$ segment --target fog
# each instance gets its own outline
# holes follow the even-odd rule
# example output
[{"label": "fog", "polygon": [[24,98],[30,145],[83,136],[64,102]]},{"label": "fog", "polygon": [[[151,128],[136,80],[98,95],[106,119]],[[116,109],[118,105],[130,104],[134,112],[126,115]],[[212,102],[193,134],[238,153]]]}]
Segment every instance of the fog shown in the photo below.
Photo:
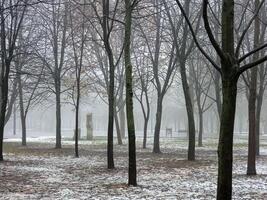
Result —
[{"label": "fog", "polygon": [[[163,113],[162,120],[161,137],[171,137],[166,135],[166,128],[172,128],[172,137],[186,137],[187,121],[184,98],[180,87],[173,87],[167,94],[163,104]],[[86,134],[86,116],[89,112],[93,114],[93,132],[94,136],[108,137],[107,136],[108,106],[102,99],[93,94],[81,100],[83,101],[80,109],[81,133],[84,138]],[[56,121],[55,110],[55,104],[48,105],[44,104],[44,106],[37,106],[29,112],[29,116],[27,117],[28,137],[55,136],[55,125]],[[248,137],[248,105],[246,95],[242,93],[238,95],[234,134],[236,139]],[[204,115],[204,133],[203,137],[212,138],[218,138],[219,130],[219,120],[216,113],[214,104]],[[73,137],[74,132],[75,118],[74,108],[73,105],[67,104],[62,104],[62,111],[62,137]],[[6,131],[5,138],[21,138],[21,127],[19,113],[17,110],[15,123],[16,125],[16,135],[14,135],[14,112],[6,127]],[[136,137],[143,138],[143,128],[144,120],[140,104],[136,101],[134,101],[134,110],[136,133]],[[156,109],[156,101],[151,100],[151,116],[149,120],[148,133],[148,137],[153,137],[155,125]],[[263,111],[261,119],[261,135],[267,135],[267,114]],[[195,115],[196,123],[198,123],[198,116],[195,109]],[[266,99],[262,106],[264,111],[266,108]],[[114,129],[115,133],[116,138],[116,129]]]},{"label": "fog", "polygon": [[266,96],[267,80],[267,3],[263,0],[244,1],[240,0],[104,0],[0,0],[0,183],[0,198],[9,199],[203,199],[229,200],[234,199],[267,199],[266,175],[267,129],[267,100]]}]

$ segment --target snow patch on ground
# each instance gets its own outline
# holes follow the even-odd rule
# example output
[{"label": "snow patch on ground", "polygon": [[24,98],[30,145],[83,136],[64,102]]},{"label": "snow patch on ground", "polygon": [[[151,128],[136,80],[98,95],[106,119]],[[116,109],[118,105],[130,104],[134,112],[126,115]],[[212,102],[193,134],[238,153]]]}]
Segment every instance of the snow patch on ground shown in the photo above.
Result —
[{"label": "snow patch on ground", "polygon": [[[127,170],[128,165],[127,154],[127,145],[119,146],[115,145],[115,170],[106,170],[106,151],[104,143],[99,143],[93,142],[96,146],[92,149],[90,143],[85,143],[81,145],[82,152],[80,158],[73,158],[73,150],[66,154],[61,154],[51,153],[43,155],[37,155],[10,153],[5,154],[6,161],[0,164],[0,199],[41,199],[45,200],[52,199],[64,200],[66,199],[125,200],[129,199],[138,200],[152,200],[156,199],[181,200],[191,199],[200,200],[216,199],[217,163],[216,145],[208,145],[196,148],[197,157],[197,161],[193,162],[186,161],[186,142],[178,142],[170,139],[162,140],[161,146],[164,153],[160,155],[151,154],[152,141],[149,140],[148,149],[144,150],[140,148],[141,142],[137,142],[138,187],[127,187]],[[262,200],[267,199],[267,156],[262,156],[257,159],[257,169],[258,175],[251,177],[245,175],[246,171],[246,160],[247,148],[241,145],[236,147],[234,152],[233,193],[233,199],[253,199]],[[67,148],[73,148],[73,141],[63,141]],[[50,139],[42,138],[44,147],[50,143]],[[39,148],[42,150],[42,146],[34,146],[36,141],[32,141],[32,147],[27,148]],[[262,152],[267,152],[267,147],[263,146]],[[31,149],[27,150],[31,153]]]}]

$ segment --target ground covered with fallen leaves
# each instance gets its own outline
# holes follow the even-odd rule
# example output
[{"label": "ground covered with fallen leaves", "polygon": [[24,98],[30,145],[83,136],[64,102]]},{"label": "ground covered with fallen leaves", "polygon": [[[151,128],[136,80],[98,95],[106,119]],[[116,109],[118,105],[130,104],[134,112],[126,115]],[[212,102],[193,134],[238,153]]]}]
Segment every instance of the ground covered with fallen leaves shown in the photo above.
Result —
[{"label": "ground covered with fallen leaves", "polygon": [[[88,141],[80,141],[80,158],[74,158],[73,141],[64,138],[62,149],[54,149],[54,138],[38,138],[34,139],[29,139],[27,147],[21,147],[20,142],[16,139],[5,140],[5,153],[4,155],[5,161],[0,163],[0,199],[86,199],[112,199],[121,200],[134,199],[138,200],[147,199],[165,199],[169,200],[176,199],[202,199],[204,200],[215,199],[216,195],[217,165],[217,146],[215,141],[204,141],[204,147],[196,147],[196,161],[187,161],[187,143],[176,138],[162,139],[161,144],[162,154],[152,154],[152,140],[148,140],[148,149],[141,149],[142,141],[138,139],[137,144],[138,187],[127,187],[127,170],[128,162],[127,143],[121,146],[115,145],[114,150],[115,165],[116,169],[110,171],[106,167],[106,144],[104,140]],[[247,143],[239,141],[235,143],[234,153],[233,192],[233,199],[254,199],[256,200],[267,199],[267,143],[261,144],[261,156],[257,158],[257,176],[246,176],[247,150]]]}]

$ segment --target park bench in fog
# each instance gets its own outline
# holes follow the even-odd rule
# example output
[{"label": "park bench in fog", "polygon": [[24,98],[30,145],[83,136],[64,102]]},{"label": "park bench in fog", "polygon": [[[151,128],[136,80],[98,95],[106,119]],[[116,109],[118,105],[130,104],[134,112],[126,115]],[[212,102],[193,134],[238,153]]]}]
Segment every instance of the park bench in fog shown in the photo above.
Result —
[{"label": "park bench in fog", "polygon": [[169,137],[167,136],[172,137],[172,128],[166,128],[166,137]]}]

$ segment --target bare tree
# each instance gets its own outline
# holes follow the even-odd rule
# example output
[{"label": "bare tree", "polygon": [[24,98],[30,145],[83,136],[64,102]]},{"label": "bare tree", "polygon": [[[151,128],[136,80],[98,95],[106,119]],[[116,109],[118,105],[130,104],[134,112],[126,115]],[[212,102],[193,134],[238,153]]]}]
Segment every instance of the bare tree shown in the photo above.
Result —
[{"label": "bare tree", "polygon": [[139,0],[125,0],[125,28],[124,49],[124,56],[126,80],[126,101],[127,121],[128,133],[129,159],[128,180],[128,184],[131,185],[135,186],[137,185],[136,176],[136,154],[135,133],[135,126],[134,122],[133,105],[133,88],[132,79],[133,81],[132,74],[131,52],[131,43],[132,21],[132,12],[138,1]]},{"label": "bare tree", "polygon": [[[192,93],[190,90],[190,86],[186,69],[186,64],[192,50],[194,46],[194,42],[190,37],[189,39],[190,33],[187,24],[183,22],[183,17],[178,21],[176,27],[168,7],[166,1],[164,1],[168,18],[170,22],[176,50],[177,57],[179,58],[178,60],[182,82],[183,90],[185,99],[187,115],[188,119],[188,133],[189,137],[188,148],[188,160],[195,160],[195,127],[193,99]],[[190,12],[190,1],[185,1],[184,6],[184,10],[187,16]],[[195,32],[197,32],[199,25],[200,20],[196,20],[197,23]],[[197,19],[200,19],[198,15],[197,14]],[[189,69],[189,72],[193,71]],[[181,27],[183,29],[180,31]],[[180,43],[177,41],[181,41]],[[178,36],[181,35],[181,37]]]},{"label": "bare tree", "polygon": [[4,129],[6,118],[6,110],[8,101],[9,85],[9,77],[11,65],[13,60],[19,31],[21,29],[23,20],[25,15],[28,4],[28,0],[27,2],[16,0],[18,1],[2,1],[0,9],[0,23],[1,28],[0,33],[1,57],[0,83],[0,161],[3,161],[3,143]]},{"label": "bare tree", "polygon": [[267,47],[266,43],[240,56],[240,49],[243,43],[244,38],[248,30],[252,23],[258,15],[259,9],[264,1],[261,1],[260,5],[254,12],[253,16],[242,33],[240,39],[239,37],[235,46],[234,20],[235,12],[234,10],[235,0],[223,0],[222,4],[221,21],[222,43],[221,47],[215,38],[210,25],[210,21],[208,15],[208,10],[209,0],[203,0],[203,17],[205,29],[210,41],[216,52],[219,56],[221,61],[221,66],[218,65],[203,49],[198,42],[195,32],[187,15],[179,0],[176,0],[177,3],[189,26],[191,32],[198,48],[202,53],[211,63],[214,67],[221,74],[222,82],[222,90],[223,98],[220,129],[220,137],[218,147],[218,154],[219,160],[217,194],[217,199],[220,200],[231,199],[232,193],[232,173],[233,151],[233,134],[236,105],[237,87],[237,82],[241,74],[247,70],[256,66],[267,60],[267,56],[263,56],[256,60],[244,64],[245,60],[259,51]]},{"label": "bare tree", "polygon": [[[85,18],[84,16],[81,17],[81,21],[79,24],[79,20],[77,23],[77,19],[74,23],[73,15],[73,11],[71,11],[70,14],[70,23],[72,46],[74,65],[76,90],[75,109],[75,157],[79,157],[78,147],[79,131],[80,127],[79,126],[79,110],[80,106],[81,90],[81,75],[83,67],[83,63],[84,51],[86,39]],[[83,12],[85,9],[85,3],[82,7]],[[78,34],[79,38],[76,38]],[[74,24],[75,22],[76,26]]]},{"label": "bare tree", "polygon": [[68,70],[65,65],[65,55],[67,44],[68,15],[69,3],[66,1],[61,2],[60,0],[53,0],[47,4],[43,4],[38,7],[40,11],[38,13],[40,20],[43,35],[42,40],[39,41],[37,46],[35,49],[37,54],[39,58],[43,60],[46,68],[45,73],[47,76],[50,75],[51,79],[47,79],[47,86],[50,91],[55,95],[56,109],[56,148],[61,148],[61,96],[64,91],[62,88],[62,79],[65,74]]},{"label": "bare tree", "polygon": [[[163,101],[165,96],[173,81],[174,75],[176,70],[177,58],[175,51],[174,39],[167,34],[162,31],[169,30],[168,24],[163,16],[165,15],[164,10],[164,6],[158,1],[152,2],[154,10],[151,16],[151,24],[145,24],[150,28],[145,30],[139,23],[139,29],[144,41],[146,44],[148,49],[148,53],[152,67],[153,75],[153,83],[156,89],[157,97],[156,119],[154,132],[154,136],[153,153],[161,153],[160,148],[160,132],[162,119],[163,105]],[[150,40],[151,36],[155,40]]]},{"label": "bare tree", "polygon": [[[209,98],[211,98],[209,94],[210,88],[212,83],[212,79],[210,76],[210,70],[207,68],[203,68],[203,65],[205,65],[205,62],[201,61],[201,59],[197,53],[196,53],[194,54],[193,54],[191,59],[192,63],[191,65],[193,74],[193,78],[194,88],[196,98],[196,102],[198,113],[198,123],[199,121],[198,130],[198,145],[199,147],[203,146],[203,132],[204,126],[203,128],[204,113],[210,109],[213,104],[213,102],[207,103]],[[192,58],[195,57],[196,59]],[[214,98],[211,99],[214,100]]]},{"label": "bare tree", "polygon": [[134,48],[134,53],[136,73],[136,86],[135,84],[136,89],[134,93],[137,100],[140,104],[142,111],[144,119],[144,125],[143,132],[144,130],[143,141],[143,147],[145,150],[147,142],[147,138],[148,124],[150,116],[150,101],[151,103],[150,96],[150,89],[153,77],[151,70],[152,70],[149,66],[149,61],[147,57],[146,58],[145,53],[147,53],[147,48],[142,46],[142,50],[140,47],[136,47],[137,49],[136,51]]},{"label": "bare tree", "polygon": [[[259,68],[255,67],[250,70],[251,72],[250,82],[249,89],[249,103],[248,107],[249,115],[249,133],[248,158],[247,171],[247,175],[256,175],[256,110],[257,90],[257,81],[258,69]],[[254,21],[254,49],[258,48],[260,45],[259,41],[260,39],[260,21],[259,17],[256,17]],[[255,0],[254,2],[255,8],[255,12],[257,12],[256,10],[258,9],[260,1],[259,0]],[[256,61],[259,59],[259,52],[257,52],[253,54],[253,60]]]}]

